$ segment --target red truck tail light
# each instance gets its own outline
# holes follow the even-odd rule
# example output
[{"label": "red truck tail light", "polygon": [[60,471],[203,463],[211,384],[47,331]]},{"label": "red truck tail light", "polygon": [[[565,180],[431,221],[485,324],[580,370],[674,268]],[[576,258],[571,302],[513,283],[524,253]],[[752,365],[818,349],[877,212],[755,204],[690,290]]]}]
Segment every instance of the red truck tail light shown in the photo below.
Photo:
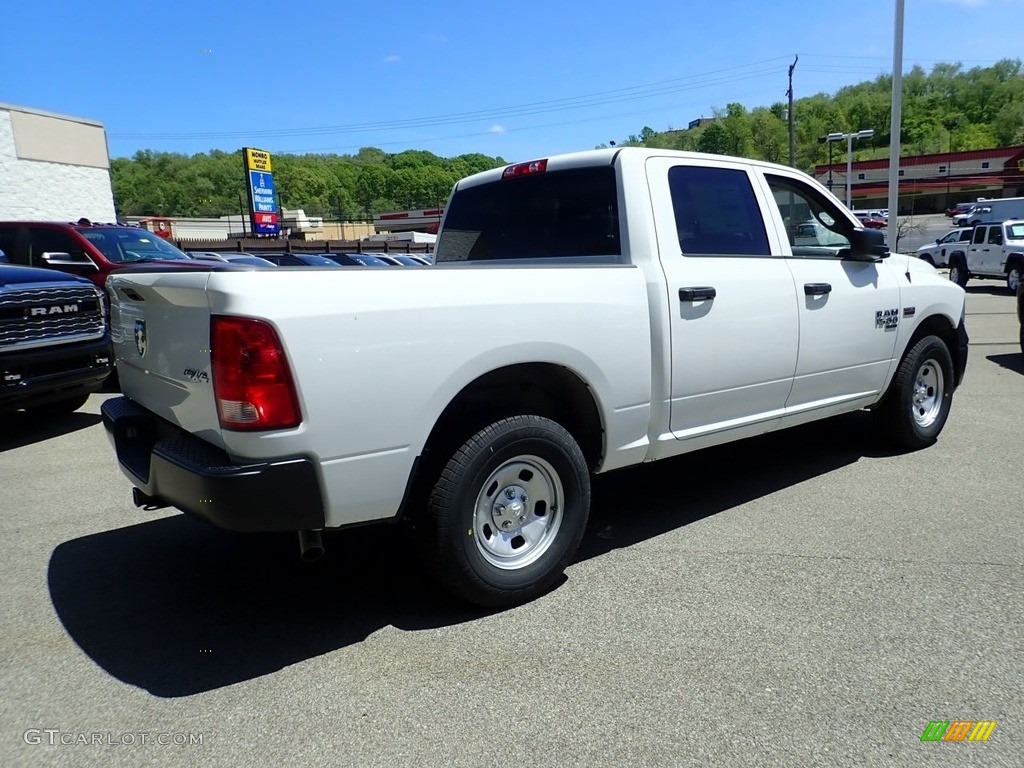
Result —
[{"label": "red truck tail light", "polygon": [[221,427],[229,430],[252,431],[293,428],[302,421],[292,375],[280,339],[272,326],[263,321],[249,318],[214,316],[211,320],[212,363],[213,385]]}]

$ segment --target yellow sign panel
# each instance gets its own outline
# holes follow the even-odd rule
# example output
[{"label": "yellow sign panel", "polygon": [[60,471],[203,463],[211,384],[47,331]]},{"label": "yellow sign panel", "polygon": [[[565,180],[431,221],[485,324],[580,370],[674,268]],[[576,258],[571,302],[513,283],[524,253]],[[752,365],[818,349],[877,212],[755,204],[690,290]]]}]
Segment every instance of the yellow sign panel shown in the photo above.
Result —
[{"label": "yellow sign panel", "polygon": [[272,170],[270,153],[262,150],[250,148],[245,148],[245,160],[247,169],[265,172],[271,172]]}]

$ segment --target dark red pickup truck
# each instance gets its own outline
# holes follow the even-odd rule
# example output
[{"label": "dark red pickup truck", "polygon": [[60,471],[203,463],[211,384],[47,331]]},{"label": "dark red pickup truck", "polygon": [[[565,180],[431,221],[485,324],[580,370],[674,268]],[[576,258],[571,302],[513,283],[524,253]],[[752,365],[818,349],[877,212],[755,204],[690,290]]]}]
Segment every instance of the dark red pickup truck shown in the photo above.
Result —
[{"label": "dark red pickup truck", "polygon": [[209,270],[209,265],[193,260],[172,244],[155,234],[141,228],[120,225],[49,222],[0,222],[0,249],[11,263],[37,267],[50,268],[86,277],[102,289],[110,272],[126,267],[147,263],[169,264],[177,267]]}]

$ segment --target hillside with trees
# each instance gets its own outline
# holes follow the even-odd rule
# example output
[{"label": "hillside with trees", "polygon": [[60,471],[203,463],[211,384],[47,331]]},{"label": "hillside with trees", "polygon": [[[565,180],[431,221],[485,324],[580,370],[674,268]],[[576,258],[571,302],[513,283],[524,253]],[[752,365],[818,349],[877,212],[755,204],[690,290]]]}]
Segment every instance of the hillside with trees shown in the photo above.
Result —
[{"label": "hillside with trees", "polygon": [[[446,159],[425,151],[413,150],[392,154],[367,146],[354,155],[314,154],[273,156],[274,181],[284,208],[303,208],[308,214],[343,219],[363,219],[381,211],[442,205],[456,179],[507,163],[504,159],[475,153]],[[901,141],[903,156],[1024,144],[1024,72],[1020,59],[965,70],[960,64],[937,64],[929,73],[916,66],[904,75]],[[184,217],[235,214],[244,206],[245,191],[240,152],[214,151],[190,155],[142,150],[130,158],[114,158],[110,167],[118,216],[157,215]],[[828,160],[828,147],[819,140],[829,133],[874,128],[874,138],[857,143],[854,159],[871,159],[889,156],[891,76],[883,75],[872,81],[844,87],[833,95],[817,94],[795,100],[796,167],[809,171]],[[713,110],[714,120],[691,130],[656,131],[648,126],[619,144],[713,152],[783,163],[788,162],[788,130],[782,102],[750,110],[735,102]]]}]

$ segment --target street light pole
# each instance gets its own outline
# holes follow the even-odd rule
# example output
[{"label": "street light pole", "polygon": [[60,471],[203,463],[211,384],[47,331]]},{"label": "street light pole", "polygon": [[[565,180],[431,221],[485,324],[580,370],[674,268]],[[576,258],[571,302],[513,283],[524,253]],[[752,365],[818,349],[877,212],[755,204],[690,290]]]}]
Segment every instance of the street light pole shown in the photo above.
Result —
[{"label": "street light pole", "polygon": [[951,167],[952,163],[951,159],[952,147],[952,140],[953,136],[952,127],[949,130],[949,156],[947,159],[947,185],[945,207],[948,211],[950,207],[951,177]]}]

